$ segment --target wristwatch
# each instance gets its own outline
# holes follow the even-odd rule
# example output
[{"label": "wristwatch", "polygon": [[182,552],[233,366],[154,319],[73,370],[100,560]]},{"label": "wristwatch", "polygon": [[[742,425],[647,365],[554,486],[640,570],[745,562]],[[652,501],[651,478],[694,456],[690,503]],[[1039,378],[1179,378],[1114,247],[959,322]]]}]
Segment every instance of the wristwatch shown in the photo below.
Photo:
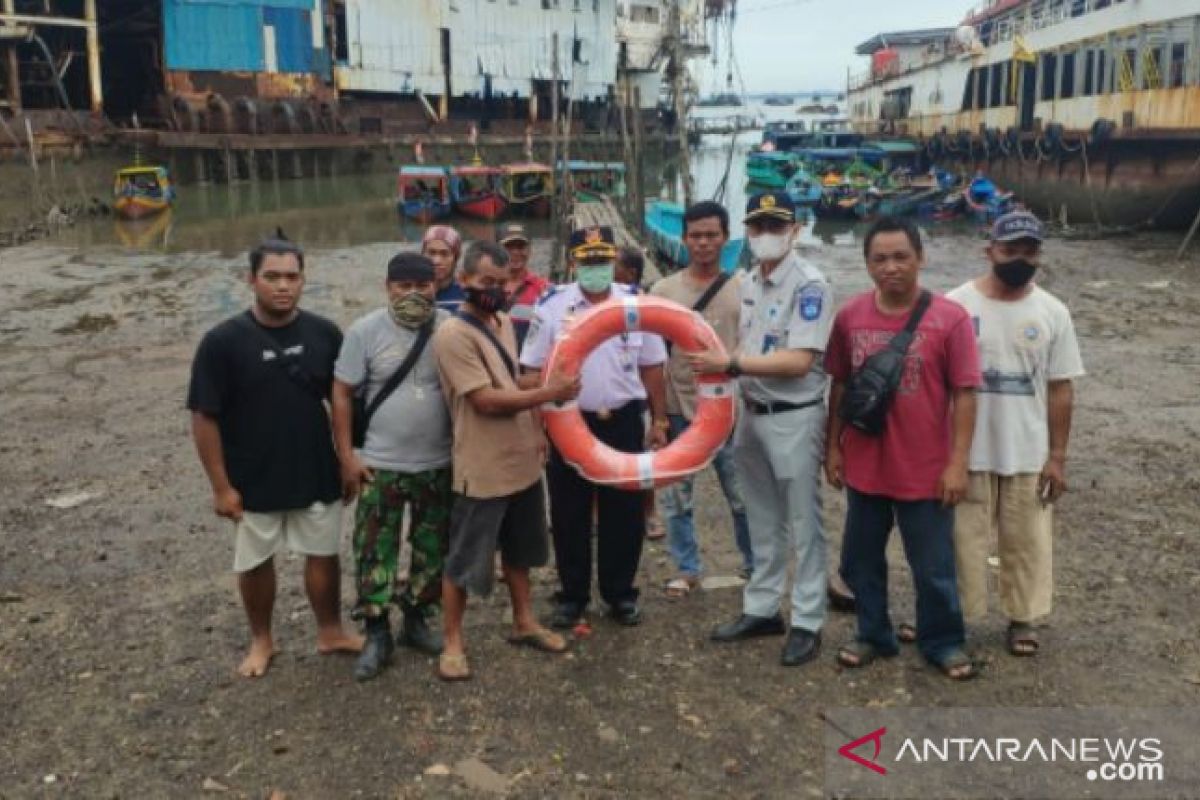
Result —
[{"label": "wristwatch", "polygon": [[740,365],[737,356],[733,356],[730,360],[726,372],[730,377],[739,377],[742,373]]}]

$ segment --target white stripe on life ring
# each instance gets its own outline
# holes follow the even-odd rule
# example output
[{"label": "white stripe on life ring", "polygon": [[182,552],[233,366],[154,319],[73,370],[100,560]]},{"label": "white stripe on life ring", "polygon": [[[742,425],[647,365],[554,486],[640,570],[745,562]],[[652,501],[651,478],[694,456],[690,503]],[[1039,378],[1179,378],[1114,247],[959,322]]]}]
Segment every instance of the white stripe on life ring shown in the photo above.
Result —
[{"label": "white stripe on life ring", "polygon": [[698,393],[700,397],[721,399],[732,396],[734,392],[734,382],[729,381],[718,383],[702,383],[698,385]]},{"label": "white stripe on life ring", "polygon": [[637,463],[639,483],[642,489],[645,490],[654,488],[655,483],[654,476],[654,452],[645,452],[637,455]]},{"label": "white stripe on life ring", "polygon": [[622,298],[624,320],[626,331],[632,331],[640,330],[640,315],[639,298],[635,295]]}]

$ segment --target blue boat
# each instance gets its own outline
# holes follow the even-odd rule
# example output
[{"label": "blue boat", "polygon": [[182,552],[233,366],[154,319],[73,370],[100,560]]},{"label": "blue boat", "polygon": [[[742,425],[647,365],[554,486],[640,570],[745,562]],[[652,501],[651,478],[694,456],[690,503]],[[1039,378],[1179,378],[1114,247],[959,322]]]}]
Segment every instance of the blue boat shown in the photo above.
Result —
[{"label": "blue boat", "polygon": [[820,180],[810,173],[807,169],[801,168],[789,180],[785,190],[794,203],[800,206],[810,207],[815,206],[821,201],[823,188]]},{"label": "blue boat", "polygon": [[411,165],[401,167],[398,175],[397,204],[398,210],[405,216],[425,223],[448,216],[452,208],[450,185],[450,176],[446,168],[438,166]]},{"label": "blue boat", "polygon": [[[683,240],[683,224],[684,206],[677,204],[659,200],[650,202],[647,206],[644,219],[648,236],[655,250],[670,263],[680,268],[685,267],[688,263],[688,252]],[[725,272],[734,272],[741,263],[744,246],[744,239],[732,239],[723,246],[721,257],[721,269]]]}]

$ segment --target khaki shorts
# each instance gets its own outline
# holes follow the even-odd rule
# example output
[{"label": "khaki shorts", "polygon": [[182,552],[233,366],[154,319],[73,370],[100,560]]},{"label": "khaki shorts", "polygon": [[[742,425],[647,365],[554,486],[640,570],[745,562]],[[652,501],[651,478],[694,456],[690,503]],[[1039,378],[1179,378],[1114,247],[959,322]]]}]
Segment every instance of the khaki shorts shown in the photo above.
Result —
[{"label": "khaki shorts", "polygon": [[276,554],[285,542],[291,551],[309,556],[333,556],[339,553],[342,506],[340,500],[329,504],[317,502],[307,508],[282,512],[245,512],[240,522],[236,524],[234,571],[239,573],[254,569]]}]

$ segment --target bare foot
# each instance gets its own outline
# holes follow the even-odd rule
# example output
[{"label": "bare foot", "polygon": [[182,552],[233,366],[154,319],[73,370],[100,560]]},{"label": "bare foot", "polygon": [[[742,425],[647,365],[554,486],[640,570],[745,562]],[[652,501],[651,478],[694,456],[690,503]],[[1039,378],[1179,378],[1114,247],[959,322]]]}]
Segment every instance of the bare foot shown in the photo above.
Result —
[{"label": "bare foot", "polygon": [[319,631],[317,639],[317,649],[320,654],[347,653],[355,654],[362,651],[365,641],[365,637],[359,634],[347,633],[340,625],[335,628]]},{"label": "bare foot", "polygon": [[265,675],[273,658],[278,652],[270,638],[260,639],[256,638],[252,641],[249,651],[237,669],[241,676],[248,678],[257,678]]}]

